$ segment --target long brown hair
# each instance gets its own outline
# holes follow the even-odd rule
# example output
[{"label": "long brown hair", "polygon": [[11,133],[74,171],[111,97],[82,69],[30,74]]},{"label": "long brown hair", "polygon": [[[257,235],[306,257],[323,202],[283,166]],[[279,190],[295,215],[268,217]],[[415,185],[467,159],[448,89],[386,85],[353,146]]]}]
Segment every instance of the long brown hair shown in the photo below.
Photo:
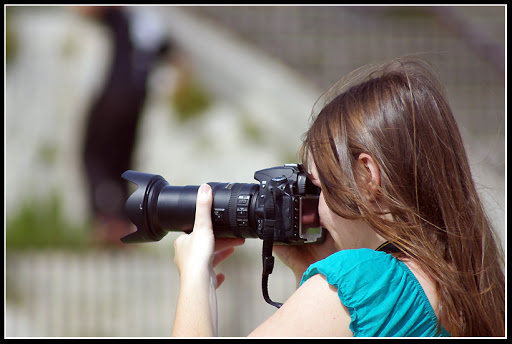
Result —
[{"label": "long brown hair", "polygon": [[[332,87],[317,103],[322,108],[318,115],[313,114],[311,127],[304,136],[299,158],[306,167],[310,158],[314,159],[326,203],[335,214],[350,219],[364,219],[384,238],[401,248],[402,255],[417,262],[434,281],[439,298],[441,318],[452,336],[504,336],[505,292],[503,252],[497,243],[490,223],[475,187],[462,138],[448,102],[446,92],[432,66],[420,57],[406,56],[378,65],[367,66],[352,73]],[[378,165],[381,179],[377,203],[369,201],[361,187],[363,172],[358,168],[357,159],[361,152],[369,153]]]}]

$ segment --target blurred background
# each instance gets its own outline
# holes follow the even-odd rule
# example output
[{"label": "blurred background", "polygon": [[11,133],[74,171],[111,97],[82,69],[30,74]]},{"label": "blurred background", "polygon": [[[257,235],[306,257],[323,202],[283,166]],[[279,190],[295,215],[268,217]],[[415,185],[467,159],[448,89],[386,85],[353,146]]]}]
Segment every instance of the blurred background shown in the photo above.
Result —
[{"label": "blurred background", "polygon": [[[425,53],[438,70],[444,82],[469,155],[475,180],[504,249],[506,220],[505,171],[506,122],[505,117],[505,6],[360,6],[132,6],[120,9],[126,17],[104,16],[105,9],[58,6],[5,6],[6,39],[5,46],[5,288],[4,325],[6,337],[169,337],[173,321],[179,282],[173,259],[173,240],[180,234],[170,233],[161,242],[127,246],[118,243],[119,235],[133,229],[116,217],[116,195],[123,194],[116,180],[102,183],[95,153],[110,164],[120,166],[164,176],[171,185],[198,185],[207,181],[252,183],[254,171],[295,161],[302,134],[306,131],[314,101],[342,76],[361,65],[411,53]],[[245,336],[276,310],[264,301],[261,292],[261,240],[249,239],[231,258],[218,267],[228,278],[218,292],[220,337]],[[284,301],[295,289],[294,277],[279,261],[269,281],[269,294],[274,301]],[[108,97],[106,85],[114,81],[114,68],[130,62],[132,80],[121,82],[120,92]],[[118,54],[123,48],[122,32],[129,35],[131,54]],[[115,110],[126,106],[132,117],[115,118]],[[122,137],[131,129],[132,137]],[[132,62],[115,60],[116,56]]]}]

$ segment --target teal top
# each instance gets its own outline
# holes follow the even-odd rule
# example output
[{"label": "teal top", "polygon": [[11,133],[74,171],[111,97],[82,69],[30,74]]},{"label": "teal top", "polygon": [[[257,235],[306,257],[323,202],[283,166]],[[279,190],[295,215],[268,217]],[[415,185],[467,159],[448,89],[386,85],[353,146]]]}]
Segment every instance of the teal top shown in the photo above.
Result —
[{"label": "teal top", "polygon": [[451,336],[442,326],[441,332],[437,333],[438,327],[436,315],[420,283],[406,265],[391,255],[384,252],[367,249],[352,249],[339,251],[324,259],[313,264],[307,269],[302,278],[301,284],[315,274],[323,274],[329,284],[337,288],[338,295],[342,303],[348,310],[351,316],[350,329],[355,337],[414,337]]}]

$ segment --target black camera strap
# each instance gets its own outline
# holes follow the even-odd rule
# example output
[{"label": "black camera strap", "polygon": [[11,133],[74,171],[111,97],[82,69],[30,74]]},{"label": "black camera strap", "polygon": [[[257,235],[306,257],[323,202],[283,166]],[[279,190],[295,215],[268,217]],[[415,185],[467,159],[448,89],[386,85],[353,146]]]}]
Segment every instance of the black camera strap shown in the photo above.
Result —
[{"label": "black camera strap", "polygon": [[276,219],[276,214],[280,214],[279,210],[282,199],[282,190],[278,187],[276,182],[272,180],[269,187],[269,191],[271,196],[271,201],[267,200],[265,203],[264,214],[265,214],[263,230],[263,241],[262,260],[263,264],[262,281],[262,288],[263,296],[266,302],[273,306],[280,308],[282,304],[271,300],[268,293],[268,276],[272,273],[274,265],[274,258],[272,254],[275,230],[282,230],[282,224],[279,218]]},{"label": "black camera strap", "polygon": [[377,248],[376,247],[376,251],[382,251],[388,253],[394,253],[401,252],[401,250],[396,246],[390,242],[388,241],[386,241]]}]

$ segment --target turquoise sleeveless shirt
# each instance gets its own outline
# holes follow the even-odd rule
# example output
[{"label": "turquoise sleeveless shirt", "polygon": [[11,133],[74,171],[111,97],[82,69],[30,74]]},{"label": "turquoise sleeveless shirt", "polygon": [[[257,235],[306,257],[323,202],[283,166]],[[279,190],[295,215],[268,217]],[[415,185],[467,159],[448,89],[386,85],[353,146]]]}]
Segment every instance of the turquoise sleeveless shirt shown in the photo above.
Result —
[{"label": "turquoise sleeveless shirt", "polygon": [[355,337],[411,337],[450,336],[446,330],[441,327],[441,332],[437,333],[437,317],[427,297],[418,280],[405,264],[387,253],[368,249],[353,249],[339,251],[324,259],[313,264],[307,269],[302,278],[301,284],[315,274],[321,274],[326,277],[327,282],[337,288],[340,300],[350,313],[351,321],[349,326]]}]

